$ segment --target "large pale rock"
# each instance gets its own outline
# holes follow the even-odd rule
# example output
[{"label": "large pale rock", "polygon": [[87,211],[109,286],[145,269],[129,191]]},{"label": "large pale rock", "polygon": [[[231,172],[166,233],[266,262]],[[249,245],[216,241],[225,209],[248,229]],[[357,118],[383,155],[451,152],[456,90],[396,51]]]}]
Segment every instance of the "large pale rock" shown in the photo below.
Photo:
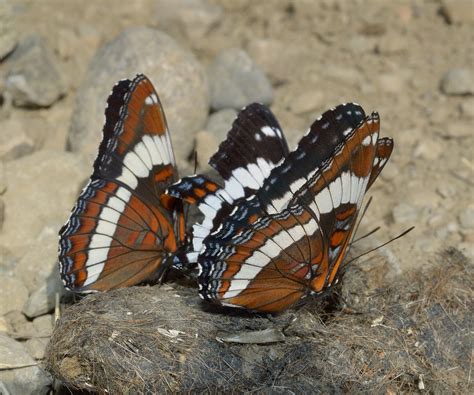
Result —
[{"label": "large pale rock", "polygon": [[151,79],[161,99],[171,132],[175,153],[178,159],[184,160],[193,148],[193,134],[202,128],[207,118],[209,105],[209,97],[206,76],[202,67],[191,52],[179,46],[171,37],[154,29],[139,27],[126,30],[99,50],[92,61],[85,79],[79,90],[68,139],[68,145],[72,151],[86,153],[91,159],[96,156],[98,145],[102,135],[101,131],[103,126],[105,105],[112,88],[117,81],[124,78],[132,78],[138,73],[143,73]]},{"label": "large pale rock", "polygon": [[[0,369],[0,380],[4,385],[9,394],[36,395],[47,394],[49,390],[49,386],[51,382],[50,376],[41,369],[30,355],[25,347],[19,342],[8,337],[0,332],[0,367],[5,369]],[[0,393],[4,392],[0,388]]]},{"label": "large pale rock", "polygon": [[[66,221],[80,190],[81,185],[86,179],[90,171],[90,164],[86,164],[77,154],[55,151],[39,151],[33,154],[14,161],[8,162],[5,167],[8,181],[8,189],[3,196],[7,209],[0,243],[7,247],[14,255],[19,257],[29,250],[36,239],[45,226],[52,226],[58,229]],[[42,261],[31,264],[42,265]]]}]

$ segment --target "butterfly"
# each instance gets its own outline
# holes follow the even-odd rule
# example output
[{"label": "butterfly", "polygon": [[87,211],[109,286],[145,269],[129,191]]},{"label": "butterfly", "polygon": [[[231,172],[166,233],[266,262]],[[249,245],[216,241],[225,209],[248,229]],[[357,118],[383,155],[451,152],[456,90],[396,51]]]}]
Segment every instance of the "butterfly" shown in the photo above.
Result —
[{"label": "butterfly", "polygon": [[259,104],[252,104],[240,112],[225,140],[209,162],[224,180],[223,186],[202,175],[186,177],[170,187],[167,193],[197,206],[204,215],[203,222],[193,226],[193,240],[189,260],[199,264],[198,284],[200,296],[209,302],[260,312],[279,312],[293,305],[307,295],[322,293],[338,281],[341,265],[349,246],[364,196],[387,162],[393,149],[393,139],[379,137],[380,120],[377,112],[367,116],[358,104],[346,103],[329,110],[315,120],[294,151],[290,152],[280,126],[268,108]]},{"label": "butterfly", "polygon": [[60,275],[67,290],[79,292],[105,291],[134,285],[149,280],[159,278],[170,265],[176,252],[185,244],[185,225],[182,202],[163,194],[167,187],[178,180],[178,175],[166,119],[156,91],[148,78],[139,74],[133,80],[125,79],[116,84],[108,98],[102,139],[89,182],[82,191],[67,222],[61,229],[58,249]]}]

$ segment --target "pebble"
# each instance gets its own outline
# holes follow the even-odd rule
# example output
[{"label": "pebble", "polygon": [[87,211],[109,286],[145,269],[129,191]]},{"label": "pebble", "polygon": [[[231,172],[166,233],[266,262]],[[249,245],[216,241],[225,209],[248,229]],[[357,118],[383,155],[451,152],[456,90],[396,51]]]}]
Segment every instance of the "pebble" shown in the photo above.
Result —
[{"label": "pebble", "polygon": [[347,84],[351,86],[357,85],[361,80],[361,75],[359,71],[354,66],[350,66],[346,67],[335,64],[328,64],[322,71],[325,77],[330,78],[334,80],[340,84]]},{"label": "pebble", "polygon": [[307,48],[303,45],[299,45],[295,42],[285,42],[277,39],[261,38],[254,38],[248,43],[247,50],[250,56],[262,69],[267,76],[273,81],[279,83],[287,81],[292,74],[292,66],[297,59],[301,59],[307,55]]},{"label": "pebble", "polygon": [[455,196],[457,192],[457,190],[455,186],[447,182],[440,185],[436,188],[436,190],[442,197],[447,199]]},{"label": "pebble", "polygon": [[[29,250],[45,226],[54,226],[57,231],[66,221],[80,190],[90,171],[90,164],[86,164],[83,158],[71,153],[42,150],[14,161],[6,162],[6,175],[9,182],[7,192],[2,196],[8,211],[5,219],[2,236],[2,244],[8,247],[14,256],[20,257]],[[36,260],[31,264],[40,266],[45,263]]]},{"label": "pebble", "polygon": [[40,37],[29,37],[22,41],[8,60],[5,88],[12,100],[14,105],[21,107],[49,107],[66,93],[65,84],[57,66],[57,60],[46,42]]},{"label": "pebble", "polygon": [[462,116],[470,119],[474,118],[474,98],[466,98],[460,103],[459,108]]},{"label": "pebble", "polygon": [[223,18],[223,10],[221,6],[210,3],[204,0],[155,0],[156,17],[157,27],[173,36],[177,36],[184,35],[184,39],[197,42],[204,39],[211,29],[214,26]]},{"label": "pebble", "polygon": [[196,149],[199,168],[205,170],[209,170],[207,163],[210,158],[217,150],[220,143],[225,140],[228,132],[231,129],[233,121],[236,119],[237,113],[234,109],[223,109],[210,115],[205,129],[197,133],[196,138]]},{"label": "pebble", "polygon": [[[35,361],[29,354],[27,349],[23,344],[0,333],[0,366],[5,369],[0,369],[0,380],[9,392],[9,394],[38,395],[46,394],[50,391],[51,377],[37,365]],[[7,370],[6,367],[12,367]]]},{"label": "pebble", "polygon": [[197,133],[195,138],[196,142],[195,150],[197,154],[198,168],[206,171],[210,169],[207,164],[210,157],[218,150],[219,140],[215,136],[207,131],[204,130]]},{"label": "pebble", "polygon": [[442,136],[448,138],[464,138],[469,137],[473,135],[472,131],[472,127],[471,123],[464,120],[456,120],[449,122],[441,132]]},{"label": "pebble", "polygon": [[4,315],[7,321],[12,329],[13,333],[26,337],[35,335],[35,330],[32,322],[28,320],[22,312],[18,310],[14,310]]},{"label": "pebble", "polygon": [[211,99],[211,108],[217,110],[228,108],[233,108],[238,110],[247,105],[254,102],[258,102],[264,104],[271,104],[274,96],[272,87],[268,79],[263,71],[250,57],[246,52],[238,48],[230,48],[220,52],[208,69],[209,82]]},{"label": "pebble", "polygon": [[361,35],[352,35],[347,42],[347,50],[356,55],[358,55],[374,51],[376,47],[376,43],[375,38]]},{"label": "pebble", "polygon": [[442,0],[441,4],[440,13],[445,19],[447,23],[452,24],[474,23],[474,6],[472,0]]},{"label": "pebble", "polygon": [[[12,329],[8,321],[4,316],[0,316],[0,333],[7,333],[12,331]],[[1,395],[1,391],[0,393]]]},{"label": "pebble", "polygon": [[289,107],[290,111],[297,115],[301,115],[313,112],[322,107],[325,103],[325,96],[321,90],[314,89],[310,89],[300,93],[289,103]]},{"label": "pebble", "polygon": [[237,111],[230,109],[224,109],[219,111],[212,113],[209,117],[205,130],[206,130],[217,138],[218,141],[223,141],[226,137],[228,132],[231,128],[233,123],[237,116]]},{"label": "pebble", "polygon": [[162,102],[172,137],[173,145],[178,163],[186,160],[192,150],[194,142],[194,134],[203,127],[207,119],[209,107],[209,94],[205,71],[192,53],[179,45],[174,39],[162,32],[147,27],[133,27],[125,30],[115,38],[101,47],[93,58],[83,83],[79,88],[68,137],[68,145],[72,151],[84,153],[91,162],[95,159],[103,125],[106,102],[113,86],[122,78],[134,78],[137,72],[147,75],[153,83]]},{"label": "pebble", "polygon": [[36,317],[33,321],[33,326],[39,337],[42,337],[51,336],[51,335],[53,331],[53,319],[51,315],[44,315],[42,316]]},{"label": "pebble", "polygon": [[474,227],[474,204],[470,204],[462,210],[458,216],[458,219],[460,224],[462,228],[467,229],[473,229]]},{"label": "pebble", "polygon": [[419,209],[402,202],[395,206],[392,210],[392,217],[395,223],[414,223],[417,221],[419,214]]},{"label": "pebble", "polygon": [[45,358],[45,354],[47,345],[48,345],[49,339],[39,338],[31,338],[33,339],[28,339],[24,344],[30,356],[31,356],[36,360],[42,360]]},{"label": "pebble", "polygon": [[458,246],[461,251],[468,259],[473,260],[474,258],[474,243],[472,242],[463,242],[458,245]]},{"label": "pebble", "polygon": [[47,314],[54,310],[56,302],[56,294],[64,295],[65,291],[63,285],[59,277],[59,272],[56,272],[54,276],[52,276],[30,295],[23,307],[22,311],[28,318],[33,318]]},{"label": "pebble", "polygon": [[377,77],[377,81],[380,91],[384,92],[396,94],[402,92],[405,88],[405,82],[403,78],[398,74],[382,74]]},{"label": "pebble", "polygon": [[17,159],[31,153],[35,150],[35,142],[23,131],[24,124],[17,119],[8,118],[6,121],[1,123],[2,132],[0,135],[0,160],[7,161]]},{"label": "pebble", "polygon": [[16,28],[15,19],[15,14],[13,8],[13,2],[8,0],[0,0],[0,60],[1,60],[8,56],[14,49],[17,45],[18,41],[18,33]]},{"label": "pebble", "polygon": [[444,148],[442,144],[433,138],[428,139],[423,139],[416,144],[413,151],[413,157],[418,159],[431,160],[435,160],[439,158]]},{"label": "pebble", "polygon": [[445,239],[454,235],[458,233],[459,231],[459,227],[457,223],[455,222],[451,222],[446,225],[435,230],[435,236],[441,239]]},{"label": "pebble", "polygon": [[20,279],[2,274],[0,274],[0,316],[5,314],[13,310],[21,310],[21,309],[28,298],[28,290]]},{"label": "pebble", "polygon": [[[23,280],[30,293],[40,288],[51,274],[55,274],[58,269],[57,257],[58,239],[58,228],[50,226],[44,228],[36,239],[31,243],[30,247],[18,262],[15,268],[15,275]],[[68,216],[65,214],[64,222]]]},{"label": "pebble", "polygon": [[470,95],[474,94],[474,78],[471,70],[466,68],[456,68],[449,70],[445,73],[440,82],[441,91],[447,95]]},{"label": "pebble", "polygon": [[388,33],[381,37],[378,41],[375,48],[375,52],[382,55],[387,55],[400,54],[406,51],[407,42],[407,38],[403,36],[398,33]]}]

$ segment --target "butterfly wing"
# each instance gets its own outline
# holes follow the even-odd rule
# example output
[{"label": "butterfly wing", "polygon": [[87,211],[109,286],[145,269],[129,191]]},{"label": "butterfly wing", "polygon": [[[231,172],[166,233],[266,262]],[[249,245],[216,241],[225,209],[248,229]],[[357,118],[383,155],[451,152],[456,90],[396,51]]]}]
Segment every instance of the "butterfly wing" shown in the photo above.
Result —
[{"label": "butterfly wing", "polygon": [[191,264],[197,262],[197,257],[202,247],[202,241],[221,224],[225,217],[229,215],[238,201],[246,199],[262,187],[271,170],[281,162],[288,153],[288,147],[280,126],[272,113],[267,107],[254,102],[239,113],[230,130],[225,141],[220,145],[218,150],[211,158],[209,163],[220,175],[224,181],[223,187],[203,176],[186,177],[170,187],[167,192],[170,196],[176,197],[192,204],[196,204],[204,216],[204,221],[193,226],[193,250],[187,257]]},{"label": "butterfly wing", "polygon": [[217,229],[206,236],[198,259],[200,267],[200,293],[203,298],[217,303],[259,311],[270,312],[280,311],[290,306],[306,294],[320,292],[332,284],[346,250],[362,200],[372,174],[376,176],[377,168],[373,169],[378,143],[378,117],[376,113],[367,118],[361,107],[354,104],[344,104],[323,114],[314,124],[295,150],[273,169],[255,194],[237,202],[229,215],[218,224]]},{"label": "butterfly wing", "polygon": [[157,95],[150,81],[144,75],[137,75],[136,79],[120,81],[114,88],[108,100],[105,115],[106,120],[103,131],[103,137],[90,181],[80,195],[68,221],[60,231],[59,252],[60,273],[66,288],[76,292],[102,291],[133,285],[144,281],[156,275],[164,268],[163,262],[169,254],[175,251],[184,238],[182,203],[162,195],[166,188],[177,179],[177,172],[165,116]]}]

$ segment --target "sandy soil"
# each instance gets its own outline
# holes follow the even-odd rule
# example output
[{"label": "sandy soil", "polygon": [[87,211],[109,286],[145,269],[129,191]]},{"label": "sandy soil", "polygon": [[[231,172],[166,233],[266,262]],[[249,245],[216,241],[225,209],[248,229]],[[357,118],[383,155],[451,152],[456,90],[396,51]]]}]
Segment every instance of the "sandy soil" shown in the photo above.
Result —
[{"label": "sandy soil", "polygon": [[[383,226],[377,237],[381,242],[413,225],[417,228],[402,240],[390,246],[402,267],[427,261],[427,254],[438,254],[442,248],[458,245],[472,255],[473,229],[461,227],[457,218],[473,202],[472,119],[461,111],[461,106],[472,113],[473,99],[465,96],[446,96],[440,90],[440,81],[445,72],[453,68],[472,66],[474,54],[472,47],[474,32],[470,23],[448,24],[440,13],[440,1],[413,2],[407,1],[384,2],[372,1],[269,1],[256,5],[251,0],[209,2],[222,6],[223,16],[202,39],[176,30],[175,37],[192,50],[204,64],[208,64],[220,49],[236,46],[246,48],[269,75],[274,84],[276,100],[272,106],[292,144],[296,144],[302,132],[320,112],[341,102],[354,101],[361,103],[368,111],[375,109],[381,114],[383,134],[395,138],[396,148],[390,164],[373,190],[374,202],[365,219],[366,227]],[[69,89],[67,96],[43,115],[57,119],[56,136],[47,136],[44,146],[56,148],[63,142],[68,128],[76,90],[91,58],[98,46],[128,26],[141,25],[160,27],[157,16],[161,12],[153,1],[141,0],[132,5],[114,1],[88,2],[83,6],[81,2],[41,1],[18,1],[19,14],[18,27],[22,35],[40,34],[47,38],[61,60],[60,66]]]},{"label": "sandy soil", "polygon": [[123,1],[52,1],[16,0],[17,30],[22,38],[32,34],[45,37],[60,60],[59,66],[67,86],[67,95],[48,109],[29,111],[12,107],[9,111],[36,126],[38,115],[54,126],[40,132],[42,149],[64,150],[76,93],[91,59],[98,48],[127,27],[141,25],[164,29],[192,51],[207,66],[221,49],[238,46],[246,50],[266,72],[274,86],[275,100],[271,107],[282,125],[292,146],[296,144],[303,132],[321,112],[342,102],[357,101],[368,111],[378,110],[382,121],[382,135],[395,138],[395,150],[389,164],[370,192],[374,199],[364,219],[363,231],[382,226],[381,230],[359,246],[368,250],[415,225],[415,230],[381,251],[394,274],[435,261],[447,247],[455,247],[471,258],[474,254],[473,144],[474,91],[466,95],[448,95],[440,89],[441,80],[447,71],[458,68],[472,69],[474,62],[474,40],[473,17],[468,15],[450,24],[440,11],[442,2],[436,0],[415,2],[408,0],[385,2],[373,0],[276,1],[256,2],[248,0],[208,0],[222,9],[221,17],[204,32],[178,26],[160,26],[160,3],[151,0]]}]

